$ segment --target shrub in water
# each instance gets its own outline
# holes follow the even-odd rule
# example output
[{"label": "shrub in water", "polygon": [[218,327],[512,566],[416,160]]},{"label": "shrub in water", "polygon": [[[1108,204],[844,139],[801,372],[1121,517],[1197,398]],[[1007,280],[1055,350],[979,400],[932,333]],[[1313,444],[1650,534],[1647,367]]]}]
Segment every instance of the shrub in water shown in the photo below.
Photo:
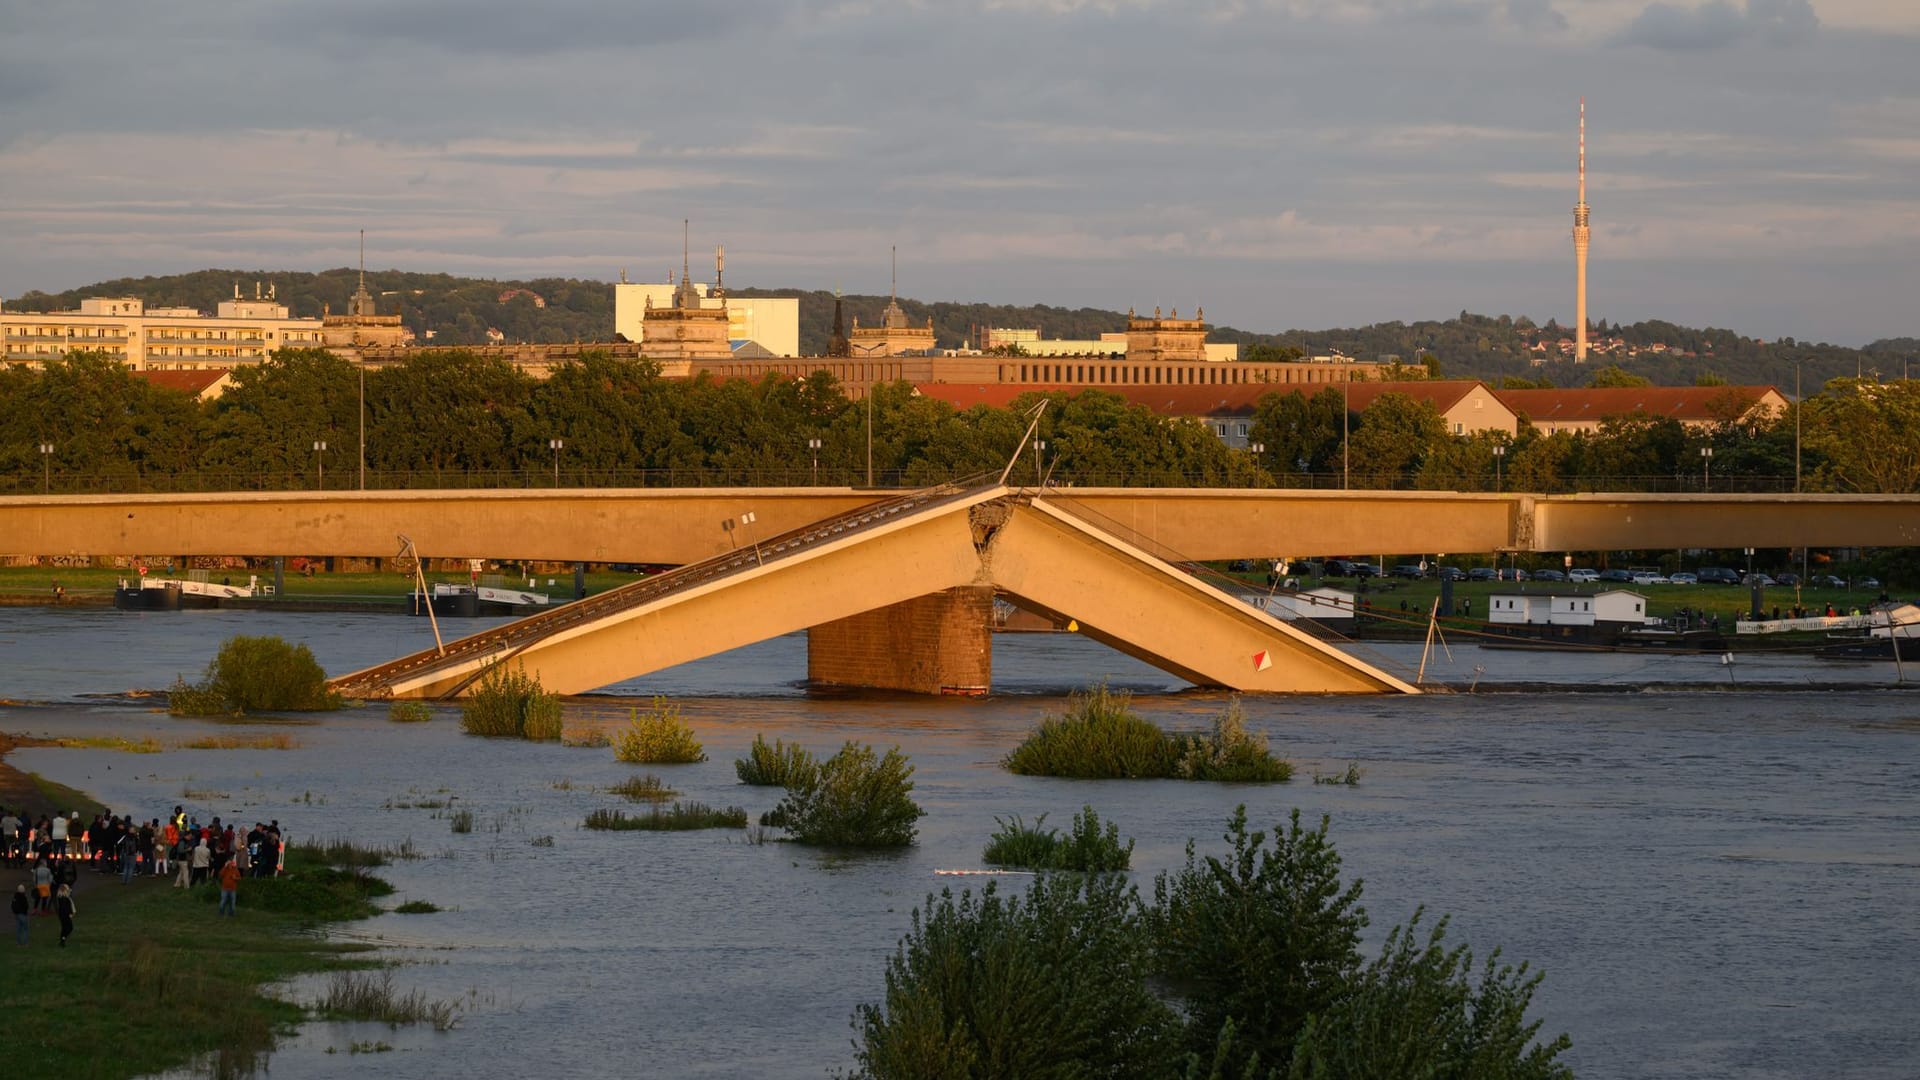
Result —
[{"label": "shrub in water", "polygon": [[423,701],[399,700],[391,703],[388,712],[389,721],[400,723],[414,723],[431,721],[433,715],[431,707]]},{"label": "shrub in water", "polygon": [[1248,732],[1240,700],[1235,697],[1207,734],[1178,737],[1184,748],[1177,765],[1178,775],[1184,779],[1232,782],[1279,782],[1291,779],[1292,766],[1269,753],[1266,735]]},{"label": "shrub in water", "polygon": [[619,795],[633,802],[648,802],[655,803],[667,801],[678,796],[679,792],[668,787],[657,777],[650,774],[630,777],[606,789],[611,793]]},{"label": "shrub in water", "polygon": [[991,883],[982,894],[944,892],[928,899],[886,967],[884,999],[856,1011],[856,1076],[878,1080],[1049,1077],[1166,1077],[1178,1075],[1178,1016],[1148,987],[1152,956],[1135,891],[1118,875],[1046,875],[1034,882],[1022,896],[1003,897]]},{"label": "shrub in water", "polygon": [[1063,839],[1056,829],[1043,828],[1046,815],[1042,814],[1030,828],[1016,815],[1009,822],[996,818],[1001,828],[990,838],[983,856],[986,863],[1027,869],[1091,872],[1116,872],[1128,869],[1134,844],[1130,838],[1122,845],[1116,824],[1108,823],[1103,828],[1094,810],[1088,805],[1075,818],[1070,833]]},{"label": "shrub in water", "polygon": [[470,734],[492,737],[522,738],[537,741],[554,741],[560,738],[562,726],[560,697],[544,690],[537,677],[527,674],[523,666],[494,663],[486,669],[473,693],[462,702],[462,729]]},{"label": "shrub in water", "polygon": [[869,746],[847,742],[837,754],[795,779],[782,800],[761,823],[784,828],[796,842],[829,847],[878,848],[906,846],[914,843],[917,820],[926,813],[911,799],[913,766],[895,747],[880,756]]},{"label": "shrub in water", "polygon": [[1090,779],[1113,778],[1154,778],[1174,776],[1181,746],[1162,730],[1133,711],[1127,692],[1112,692],[1104,684],[1095,689],[1073,694],[1064,713],[1044,717],[1039,727],[1004,759],[1005,768],[1017,774]]},{"label": "shrub in water", "polygon": [[765,743],[763,736],[757,735],[745,757],[735,760],[736,772],[741,782],[749,785],[789,787],[817,765],[811,753],[799,745],[787,745],[778,740],[770,746]]},{"label": "shrub in water", "polygon": [[201,683],[190,688],[180,679],[169,695],[169,711],[176,715],[217,715],[258,711],[326,711],[340,708],[343,699],[326,686],[326,676],[307,646],[292,644],[276,636],[235,636],[224,642],[214,660],[210,662]]},{"label": "shrub in water", "polygon": [[670,764],[697,763],[707,760],[701,744],[681,715],[678,705],[656,697],[647,712],[641,713],[637,708],[630,711],[629,725],[614,738],[615,757],[622,762],[648,764]]},{"label": "shrub in water", "polygon": [[732,807],[717,809],[698,802],[678,802],[667,808],[656,807],[644,813],[632,815],[618,809],[591,811],[583,823],[587,829],[627,831],[675,831],[717,828],[745,828],[748,824],[748,815],[744,808]]}]

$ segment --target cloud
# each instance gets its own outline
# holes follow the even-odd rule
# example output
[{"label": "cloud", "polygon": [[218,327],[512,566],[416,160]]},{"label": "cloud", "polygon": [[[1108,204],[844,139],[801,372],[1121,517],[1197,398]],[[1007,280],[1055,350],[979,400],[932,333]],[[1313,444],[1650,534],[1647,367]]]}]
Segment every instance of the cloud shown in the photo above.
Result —
[{"label": "cloud", "polygon": [[1551,0],[1508,0],[1506,7],[1506,18],[1516,26],[1529,31],[1558,31],[1567,29],[1568,23],[1566,17],[1554,8]]},{"label": "cloud", "polygon": [[1692,6],[1682,6],[1658,0],[1650,4],[1629,24],[1619,38],[1624,43],[1671,51],[1704,51],[1727,47],[1752,37],[1776,46],[1797,45],[1812,37],[1820,21],[1809,0],[1745,0],[1744,8],[1728,0],[1712,0]]}]

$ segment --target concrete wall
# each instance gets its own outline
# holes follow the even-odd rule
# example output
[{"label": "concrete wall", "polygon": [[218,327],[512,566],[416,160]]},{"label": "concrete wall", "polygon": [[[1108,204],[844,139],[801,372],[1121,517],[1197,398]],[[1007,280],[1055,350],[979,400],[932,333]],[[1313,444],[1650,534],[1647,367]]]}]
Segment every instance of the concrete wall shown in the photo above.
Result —
[{"label": "concrete wall", "polygon": [[978,695],[986,693],[991,683],[991,628],[993,588],[963,586],[817,626],[808,630],[808,678],[819,684],[887,689],[913,693]]}]

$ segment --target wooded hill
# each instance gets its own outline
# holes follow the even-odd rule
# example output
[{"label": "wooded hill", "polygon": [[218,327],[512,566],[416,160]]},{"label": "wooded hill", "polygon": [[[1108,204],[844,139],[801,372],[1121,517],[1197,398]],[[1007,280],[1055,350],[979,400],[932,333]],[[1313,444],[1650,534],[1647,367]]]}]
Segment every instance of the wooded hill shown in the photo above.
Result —
[{"label": "wooded hill", "polygon": [[[1500,382],[1509,378],[1577,387],[1611,364],[1663,386],[1716,381],[1794,386],[1796,361],[1802,363],[1802,385],[1811,390],[1833,377],[1862,375],[1903,376],[1909,359],[1920,360],[1920,338],[1885,339],[1859,349],[1782,339],[1764,343],[1724,329],[1695,329],[1659,321],[1595,324],[1591,338],[1609,349],[1582,366],[1559,358],[1558,343],[1571,332],[1555,323],[1536,324],[1526,317],[1486,316],[1462,311],[1456,318],[1325,330],[1258,333],[1219,325],[1210,340],[1240,343],[1246,357],[1341,353],[1364,361],[1396,356],[1412,366],[1425,354],[1437,357],[1442,375]],[[365,276],[383,314],[399,313],[420,341],[451,345],[483,343],[492,328],[513,342],[607,341],[612,336],[613,290],[609,283],[576,279],[493,280],[380,269]],[[342,314],[358,280],[358,270],[341,268],[314,273],[214,269],[172,276],[117,279],[55,294],[31,292],[6,304],[8,310],[41,311],[75,308],[87,296],[138,296],[153,306],[189,306],[210,312],[238,286],[250,298],[256,282],[271,283],[294,316],[317,317],[327,310]],[[899,305],[915,325],[932,318],[937,344],[953,348],[968,342],[978,327],[1036,327],[1047,338],[1090,339],[1125,328],[1125,313],[1098,309],[902,300]],[[835,296],[826,290],[734,289],[736,295],[800,297],[800,343],[804,354],[824,354],[831,331]],[[888,302],[884,295],[848,295],[842,299],[848,324],[877,325]]]}]

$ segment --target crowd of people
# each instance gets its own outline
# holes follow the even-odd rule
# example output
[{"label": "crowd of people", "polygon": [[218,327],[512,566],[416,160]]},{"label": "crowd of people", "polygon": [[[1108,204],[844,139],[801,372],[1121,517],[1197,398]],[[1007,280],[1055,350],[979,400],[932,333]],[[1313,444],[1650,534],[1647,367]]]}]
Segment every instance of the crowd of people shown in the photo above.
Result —
[{"label": "crowd of people", "polygon": [[278,820],[257,823],[244,832],[216,817],[204,825],[177,805],[166,819],[143,820],[101,812],[85,823],[77,811],[68,816],[42,814],[37,819],[0,807],[0,863],[27,873],[27,880],[18,884],[11,899],[18,945],[28,944],[31,916],[57,915],[61,928],[60,944],[64,946],[74,930],[74,887],[83,871],[117,876],[123,885],[140,876],[172,877],[174,888],[188,888],[210,880],[220,884],[219,914],[236,915],[239,880],[244,877],[274,877],[283,872],[285,846]]}]

